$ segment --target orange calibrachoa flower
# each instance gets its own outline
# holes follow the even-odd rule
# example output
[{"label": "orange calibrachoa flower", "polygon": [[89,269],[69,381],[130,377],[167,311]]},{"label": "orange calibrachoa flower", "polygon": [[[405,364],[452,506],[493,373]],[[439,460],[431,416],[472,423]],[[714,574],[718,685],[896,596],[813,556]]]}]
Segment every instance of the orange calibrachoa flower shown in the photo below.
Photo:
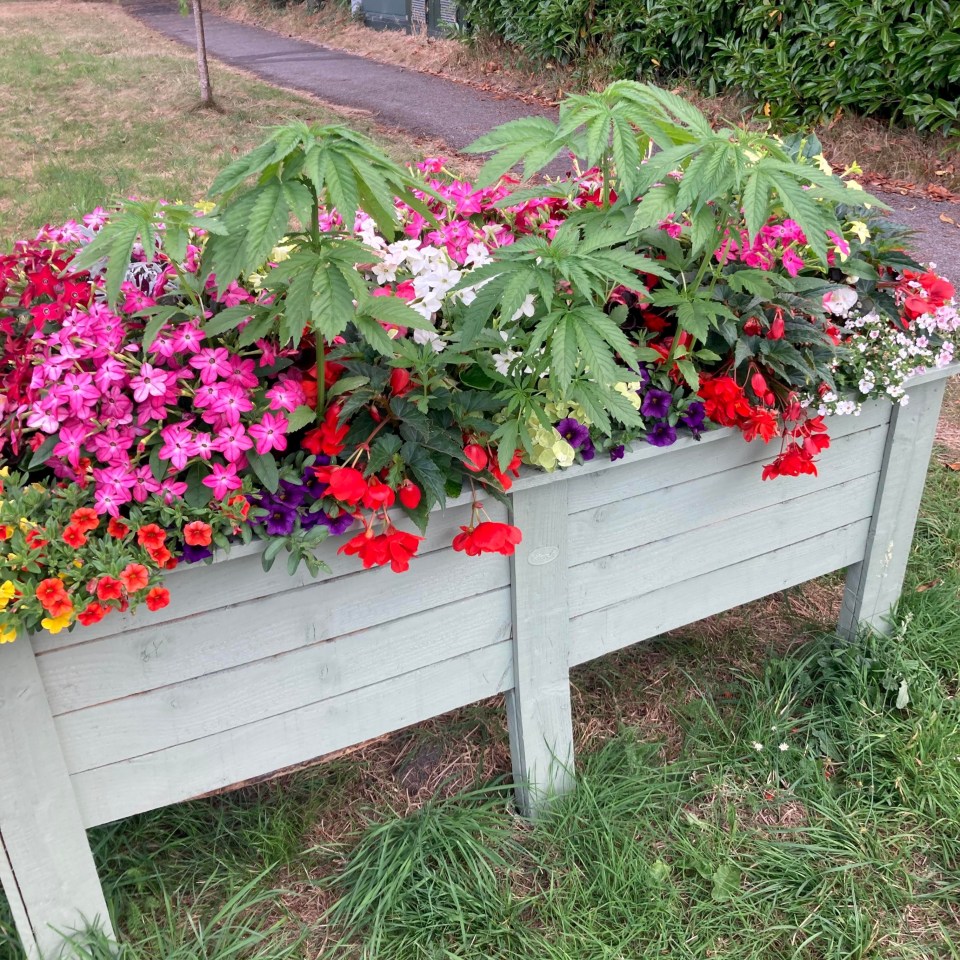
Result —
[{"label": "orange calibrachoa flower", "polygon": [[108,523],[107,531],[110,536],[117,539],[124,539],[130,532],[130,527],[117,518],[111,517]]},{"label": "orange calibrachoa flower", "polygon": [[129,563],[119,575],[119,579],[130,595],[146,587],[149,581],[149,571],[144,565],[137,563]]},{"label": "orange calibrachoa flower", "polygon": [[87,543],[87,538],[83,529],[72,523],[64,529],[62,536],[63,541],[69,546],[75,549],[81,547]]},{"label": "orange calibrachoa flower", "polygon": [[86,608],[77,615],[78,622],[85,626],[91,625],[100,621],[109,613],[111,608],[105,606],[95,601],[88,604]]},{"label": "orange calibrachoa flower", "polygon": [[123,596],[123,585],[120,580],[115,579],[109,576],[105,576],[101,578],[96,586],[96,592],[98,599],[102,602],[110,600],[121,600]]},{"label": "orange calibrachoa flower", "polygon": [[139,544],[149,551],[162,547],[166,538],[166,532],[156,524],[149,524],[139,528],[137,532],[137,539]]},{"label": "orange calibrachoa flower", "polygon": [[184,541],[187,545],[194,546],[209,546],[212,541],[212,529],[210,525],[202,521],[198,520],[187,524],[183,530]]},{"label": "orange calibrachoa flower", "polygon": [[170,595],[169,590],[163,587],[157,586],[149,590],[146,597],[146,605],[152,612],[166,607],[170,601]]},{"label": "orange calibrachoa flower", "polygon": [[69,604],[69,600],[63,583],[59,578],[52,577],[42,580],[38,585],[36,591],[36,597],[41,606],[53,616],[58,616],[57,610],[61,607],[65,601]]},{"label": "orange calibrachoa flower", "polygon": [[70,519],[70,525],[83,533],[87,533],[97,529],[99,525],[100,519],[96,512],[92,508],[86,507],[82,507],[73,512]]}]

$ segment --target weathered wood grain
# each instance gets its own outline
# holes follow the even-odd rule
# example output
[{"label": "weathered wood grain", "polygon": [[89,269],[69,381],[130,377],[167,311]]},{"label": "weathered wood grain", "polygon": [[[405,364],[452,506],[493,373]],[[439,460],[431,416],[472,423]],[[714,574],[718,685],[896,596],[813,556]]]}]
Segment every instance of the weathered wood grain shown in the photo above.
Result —
[{"label": "weathered wood grain", "polygon": [[[62,715],[55,720],[68,770],[74,773],[195,740],[320,701],[507,640],[511,634],[510,591],[504,588],[376,626],[175,684]],[[308,594],[298,591],[299,603],[283,613],[282,628],[306,634],[315,617]]]},{"label": "weathered wood grain", "polygon": [[733,519],[698,528],[633,549],[578,565],[571,570],[570,601],[571,616],[576,616],[654,591],[671,583],[707,573],[718,566],[726,566],[871,516],[878,477],[874,474],[790,499]]},{"label": "weathered wood grain", "polygon": [[849,570],[839,626],[840,632],[851,637],[864,625],[879,631],[889,630],[888,616],[899,598],[905,574],[946,382],[941,379],[910,388],[909,406],[895,406],[889,426],[871,527],[863,559]]},{"label": "weathered wood grain", "polygon": [[517,493],[513,498],[513,523],[523,531],[523,539],[511,560],[513,621],[513,688],[507,693],[507,711],[514,774],[520,810],[532,817],[553,797],[570,789],[573,779],[573,744],[569,676],[567,585],[568,568],[566,484],[560,483]]},{"label": "weathered wood grain", "polygon": [[[48,689],[52,711],[57,715],[198,677],[389,622],[432,608],[509,585],[509,563],[504,556],[469,558],[450,550],[432,552],[411,565],[410,572],[399,576],[388,568],[358,570],[348,576],[311,582],[308,586],[239,604],[61,649],[38,657],[39,668]],[[263,574],[248,569],[244,575],[255,579]]]},{"label": "weathered wood grain", "polygon": [[735,518],[778,503],[786,496],[793,498],[867,475],[878,474],[886,437],[885,428],[879,426],[835,440],[819,465],[819,475],[764,481],[758,464],[751,463],[620,500],[571,515],[569,519],[570,563],[578,564],[701,527]]},{"label": "weathered wood grain", "polygon": [[685,625],[844,567],[862,557],[870,519],[863,519],[848,525],[700,575],[666,584],[654,592],[576,617],[570,623],[570,666],[575,665]]},{"label": "weathered wood grain", "polygon": [[69,778],[30,643],[23,639],[4,648],[0,673],[0,874],[24,948],[30,958],[53,956],[62,944],[61,933],[83,928],[84,924],[109,923],[109,916],[72,786]]},{"label": "weathered wood grain", "polygon": [[[282,769],[417,722],[504,691],[513,686],[512,644],[503,642],[263,720],[135,758],[73,775],[72,782],[85,825],[91,826],[159,807]],[[460,627],[454,623],[446,627],[451,633]]]}]

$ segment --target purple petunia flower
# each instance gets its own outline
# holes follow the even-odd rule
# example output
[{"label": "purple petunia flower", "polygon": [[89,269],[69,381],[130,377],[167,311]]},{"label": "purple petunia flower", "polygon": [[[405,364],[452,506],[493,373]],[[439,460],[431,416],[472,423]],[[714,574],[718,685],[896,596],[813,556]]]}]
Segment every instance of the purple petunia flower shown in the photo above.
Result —
[{"label": "purple petunia flower", "polygon": [[286,536],[291,534],[295,528],[297,517],[297,511],[282,503],[275,502],[270,508],[270,512],[265,519],[265,529],[269,536]]},{"label": "purple petunia flower", "polygon": [[648,431],[646,439],[650,444],[660,447],[664,447],[672,445],[677,440],[677,434],[675,428],[666,422],[662,421],[657,423]]},{"label": "purple petunia flower", "polygon": [[213,551],[211,547],[207,546],[184,544],[182,548],[181,559],[188,563],[196,563],[207,559],[213,556]]},{"label": "purple petunia flower", "polygon": [[625,444],[620,444],[610,449],[609,455],[612,462],[622,459],[625,454]]},{"label": "purple petunia flower", "polygon": [[589,429],[573,417],[568,417],[556,423],[556,429],[565,440],[576,450],[580,449],[590,442],[590,438]]},{"label": "purple petunia flower", "polygon": [[284,480],[280,480],[278,490],[272,496],[274,503],[282,503],[292,508],[299,507],[303,502],[306,496],[306,489],[304,484],[297,484]]},{"label": "purple petunia flower", "polygon": [[698,401],[693,401],[688,407],[684,414],[679,418],[679,422],[691,430],[695,437],[698,438],[705,425],[705,408],[703,403]]},{"label": "purple petunia flower", "polygon": [[583,461],[586,462],[593,460],[596,454],[595,446],[589,436],[587,440],[580,449],[580,451]]},{"label": "purple petunia flower", "polygon": [[645,416],[653,418],[665,418],[669,413],[672,402],[672,396],[669,392],[653,388],[646,392],[641,405],[641,413]]},{"label": "purple petunia flower", "polygon": [[[304,470],[302,481],[304,488],[313,498],[318,499],[324,495],[328,485],[318,480],[313,467],[309,467]],[[329,464],[329,457],[325,457],[327,461]],[[317,464],[321,466],[327,464]]]},{"label": "purple petunia flower", "polygon": [[341,513],[338,517],[333,518],[328,515],[324,511],[320,511],[320,522],[327,526],[333,536],[339,536],[346,532],[352,525],[354,521],[354,517],[346,513]]}]

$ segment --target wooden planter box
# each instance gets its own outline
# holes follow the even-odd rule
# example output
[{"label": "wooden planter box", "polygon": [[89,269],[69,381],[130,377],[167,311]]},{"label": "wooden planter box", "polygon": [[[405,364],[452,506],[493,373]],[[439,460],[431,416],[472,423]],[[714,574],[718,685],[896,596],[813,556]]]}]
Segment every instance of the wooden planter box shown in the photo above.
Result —
[{"label": "wooden planter box", "polygon": [[[840,630],[850,635],[863,623],[879,628],[900,592],[944,388],[952,368],[914,380],[906,408],[875,400],[859,415],[831,422],[832,446],[821,458],[820,476],[762,482],[760,465],[775,452],[725,429],[663,449],[643,445],[615,464],[600,460],[556,474],[528,473],[513,487],[512,516],[525,535],[515,557],[468,558],[448,546],[471,509],[461,500],[436,517],[409,574],[361,570],[331,544],[323,552],[334,573],[316,582],[304,573],[288,578],[282,563],[264,574],[256,547],[239,550],[209,567],[182,568],[171,575],[172,605],[160,612],[113,617],[94,627],[24,639],[0,649],[0,877],[29,956],[55,956],[62,932],[108,916],[84,829],[267,774],[501,692],[505,692],[519,805],[527,813],[572,783],[573,753],[568,673],[571,666],[831,571],[849,568]],[[492,503],[494,519],[506,519],[506,509]]]}]

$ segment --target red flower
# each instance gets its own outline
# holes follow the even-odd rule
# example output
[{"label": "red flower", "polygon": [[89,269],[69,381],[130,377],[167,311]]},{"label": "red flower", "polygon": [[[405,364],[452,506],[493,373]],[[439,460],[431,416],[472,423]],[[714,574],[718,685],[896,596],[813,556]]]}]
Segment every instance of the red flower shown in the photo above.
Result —
[{"label": "red flower", "polygon": [[762,476],[763,480],[784,476],[796,477],[805,474],[817,476],[817,469],[809,453],[794,441],[770,464],[764,466]]},{"label": "red flower", "polygon": [[406,479],[400,486],[398,492],[399,498],[403,506],[410,510],[416,509],[420,502],[422,497],[422,491],[412,480]]},{"label": "red flower", "polygon": [[172,553],[166,545],[151,549],[149,547],[147,551],[152,561],[159,567],[164,567],[169,563],[172,558]]},{"label": "red flower", "polygon": [[395,368],[391,370],[390,379],[390,387],[391,391],[394,395],[399,397],[404,395],[412,389],[411,378],[410,372],[402,368]]},{"label": "red flower", "polygon": [[767,335],[767,339],[774,340],[783,339],[785,335],[785,324],[783,316],[783,312],[779,307],[775,311],[774,319],[771,324],[770,329]]},{"label": "red flower", "polygon": [[110,608],[106,607],[95,601],[87,605],[87,607],[77,615],[77,620],[83,625],[91,625],[100,621],[110,612]]},{"label": "red flower", "polygon": [[32,549],[40,549],[48,543],[48,541],[42,537],[41,531],[35,530],[31,530],[26,533],[25,538],[28,546]]},{"label": "red flower", "polygon": [[128,593],[132,594],[146,587],[149,580],[149,573],[146,567],[138,563],[129,563],[119,575],[119,578]]},{"label": "red flower", "polygon": [[355,468],[342,466],[322,467],[315,470],[316,476],[320,481],[328,484],[328,494],[339,501],[352,505],[358,504],[367,492],[368,484],[362,473]]},{"label": "red flower", "polygon": [[744,438],[749,442],[759,436],[766,444],[778,435],[778,420],[774,412],[765,408],[752,408],[749,415],[741,425]]},{"label": "red flower", "polygon": [[75,527],[83,533],[94,531],[99,526],[100,518],[92,508],[86,507],[76,509],[71,516],[70,521],[71,525]]},{"label": "red flower", "polygon": [[130,532],[130,527],[117,518],[111,517],[108,523],[107,531],[110,536],[119,539],[124,539]]},{"label": "red flower", "polygon": [[202,521],[198,520],[187,524],[183,530],[183,534],[185,543],[192,546],[207,546],[211,544],[212,540],[212,529],[210,525]]},{"label": "red flower", "polygon": [[146,597],[146,605],[152,612],[166,607],[170,601],[170,595],[169,590],[163,587],[157,586],[149,590]]},{"label": "red flower", "polygon": [[498,553],[504,555],[513,555],[516,546],[522,541],[522,532],[515,526],[497,522],[485,521],[475,527],[461,526],[461,532],[453,540],[454,550],[466,552],[468,556],[477,556],[483,553]]},{"label": "red flower", "polygon": [[46,578],[39,583],[36,590],[36,597],[42,607],[55,617],[59,614],[54,611],[65,603],[70,604],[62,581],[57,578]]},{"label": "red flower", "polygon": [[477,444],[469,444],[464,447],[465,467],[472,472],[479,472],[487,468],[489,458],[485,449]]},{"label": "red flower", "polygon": [[340,413],[340,406],[332,406],[327,410],[322,425],[308,432],[303,438],[302,445],[304,449],[316,456],[322,454],[330,456],[337,456],[343,449],[344,441],[349,431],[349,423],[338,427],[338,420]]},{"label": "red flower", "polygon": [[394,505],[395,499],[395,493],[393,489],[375,477],[370,480],[366,491],[363,496],[362,501],[365,507],[371,510],[375,510],[382,506],[388,508]]},{"label": "red flower", "polygon": [[109,576],[104,576],[100,580],[96,588],[96,593],[98,598],[102,603],[111,600],[121,600],[123,596],[123,585],[120,580],[115,579]]},{"label": "red flower", "polygon": [[744,396],[742,389],[731,376],[724,376],[702,379],[698,394],[704,402],[706,416],[711,420],[723,426],[733,426],[738,424],[742,418],[749,416],[751,409]]},{"label": "red flower", "polygon": [[521,464],[521,451],[517,450],[513,456],[505,471],[501,472],[496,459],[490,463],[489,469],[492,474],[498,481],[504,491],[508,491],[512,486],[513,480],[509,474],[512,474],[514,478],[519,476],[519,468]]},{"label": "red flower", "polygon": [[405,572],[409,567],[409,561],[415,555],[423,538],[406,532],[394,529],[387,533],[375,535],[372,528],[368,528],[341,546],[338,552],[350,555],[359,555],[364,568],[389,564],[394,572]]},{"label": "red flower", "polygon": [[73,524],[69,524],[64,530],[62,536],[63,541],[69,546],[75,549],[78,549],[87,543],[87,538],[83,530]]}]

